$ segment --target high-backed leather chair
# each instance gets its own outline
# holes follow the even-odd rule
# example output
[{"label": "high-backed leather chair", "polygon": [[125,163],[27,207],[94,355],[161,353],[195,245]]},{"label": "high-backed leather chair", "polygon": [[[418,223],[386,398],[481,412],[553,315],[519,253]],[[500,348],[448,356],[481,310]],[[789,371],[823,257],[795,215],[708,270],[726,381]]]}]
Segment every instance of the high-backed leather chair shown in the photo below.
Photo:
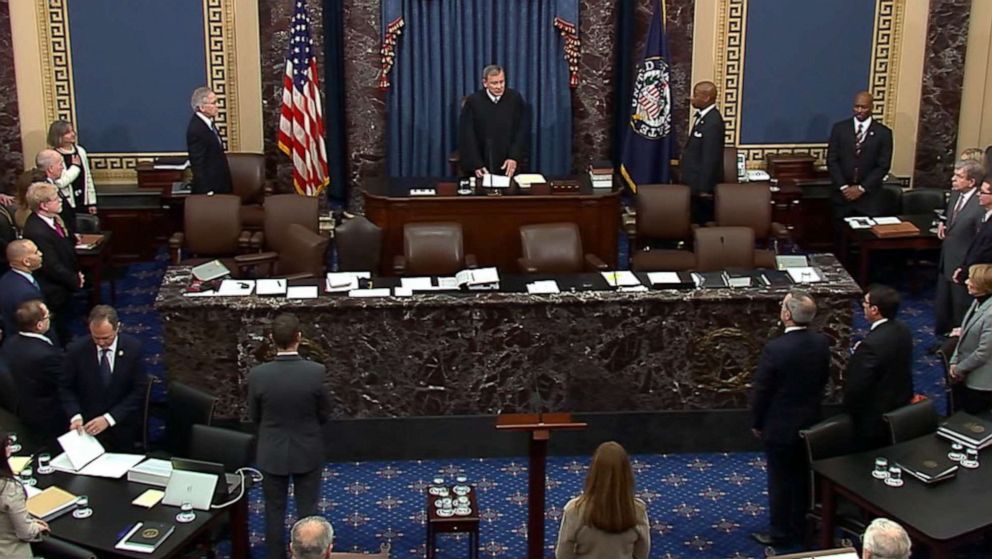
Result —
[{"label": "high-backed leather chair", "polygon": [[737,168],[737,162],[738,150],[736,146],[725,146],[723,153],[723,183],[739,183],[739,178]]},{"label": "high-backed leather chair", "polygon": [[903,188],[896,184],[883,184],[874,209],[878,216],[889,216],[898,215],[902,210],[902,199],[904,192]]},{"label": "high-backed leather chair", "polygon": [[926,435],[936,433],[938,426],[939,418],[932,400],[926,399],[896,409],[881,416],[889,429],[891,443],[895,444]]},{"label": "high-backed leather chair", "polygon": [[[173,264],[183,263],[196,264],[196,259],[231,258],[250,249],[251,234],[242,229],[240,214],[241,201],[238,196],[231,194],[208,195],[189,195],[184,202],[184,230],[173,234],[169,241]],[[229,269],[234,270],[233,263],[226,263]]]},{"label": "high-backed leather chair", "polygon": [[949,190],[934,188],[914,188],[914,189],[904,191],[901,196],[901,209],[900,213],[906,215],[919,215],[926,214],[932,216],[934,210],[945,208]]},{"label": "high-backed leather chair", "polygon": [[770,187],[765,184],[734,184],[720,183],[715,187],[715,223],[719,226],[741,226],[750,227],[754,232],[755,241],[766,248],[755,251],[756,267],[775,267],[775,257],[778,240],[788,238],[788,229],[781,224],[772,221],[772,201]]},{"label": "high-backed leather chair", "polygon": [[255,230],[262,229],[264,217],[263,201],[266,195],[271,194],[272,190],[271,183],[265,179],[265,160],[263,154],[253,153],[228,153],[227,157],[232,179],[233,193],[241,198],[242,203],[241,212],[241,217],[244,227]]},{"label": "high-backed leather chair", "polygon": [[210,425],[217,400],[216,396],[181,382],[175,381],[169,384],[166,402],[166,449],[173,454],[183,456],[188,454],[193,426],[197,424]]},{"label": "high-backed leather chair", "polygon": [[[293,194],[280,194],[266,197],[264,202],[265,216],[263,223],[263,232],[253,234],[253,246],[264,247],[265,251],[252,256],[251,261],[256,267],[256,274],[260,276],[298,278],[323,276],[326,269],[327,251],[330,241],[328,237],[318,232],[319,221],[318,216],[319,209],[317,199]],[[264,270],[260,269],[263,265],[268,267]]]},{"label": "high-backed leather chair", "polygon": [[380,266],[383,237],[383,230],[363,216],[357,216],[347,219],[335,228],[335,245],[337,253],[337,263],[339,271],[365,271],[378,272]]},{"label": "high-backed leather chair", "polygon": [[[801,430],[799,434],[805,445],[808,462],[841,456],[853,452],[854,428],[850,415],[841,414],[826,419],[806,429]],[[837,527],[853,539],[859,539],[866,526],[861,517],[860,510],[849,501],[843,498],[838,498],[835,521]],[[822,519],[822,505],[819,500],[820,494],[816,484],[817,478],[810,468],[810,507],[807,514],[807,543],[809,543],[812,530]]]},{"label": "high-backed leather chair", "polygon": [[463,232],[461,224],[452,222],[405,223],[403,230],[404,240],[404,255],[395,255],[393,263],[394,272],[398,275],[451,275],[466,268],[474,268],[476,264],[475,256],[464,252]]},{"label": "high-backed leather chair", "polygon": [[699,227],[694,230],[694,247],[696,258],[695,270],[703,272],[723,270],[729,268],[742,268],[749,269],[755,267],[754,233],[750,227],[739,226],[735,227]]},{"label": "high-backed leather chair", "polygon": [[281,252],[285,245],[288,235],[288,224],[298,224],[316,233],[319,225],[319,204],[317,198],[293,194],[279,194],[266,197],[263,205],[265,214],[263,225],[265,249],[277,252]]},{"label": "high-backed leather chair", "polygon": [[550,223],[521,226],[520,232],[522,255],[518,260],[521,270],[526,273],[547,273],[552,274],[577,273],[586,270],[607,270],[608,266],[596,255],[584,253],[579,228],[575,223]]},{"label": "high-backed leather chair", "polygon": [[254,457],[255,435],[240,431],[201,424],[192,425],[189,448],[189,458],[223,464],[226,471],[233,471],[243,467],[250,466]]},{"label": "high-backed leather chair", "polygon": [[631,269],[637,271],[680,270],[689,270],[695,266],[695,255],[690,251],[672,247],[690,244],[692,239],[692,228],[690,218],[690,202],[691,194],[689,186],[677,184],[640,185],[636,199],[635,249],[630,252]]}]

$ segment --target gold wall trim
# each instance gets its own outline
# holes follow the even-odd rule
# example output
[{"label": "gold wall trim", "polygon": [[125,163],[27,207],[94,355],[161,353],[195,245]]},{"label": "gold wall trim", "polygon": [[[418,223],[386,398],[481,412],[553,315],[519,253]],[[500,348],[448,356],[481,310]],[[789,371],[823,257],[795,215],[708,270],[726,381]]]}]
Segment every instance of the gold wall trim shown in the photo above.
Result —
[{"label": "gold wall trim", "polygon": [[[720,92],[719,107],[725,119],[727,144],[738,146],[738,153],[745,154],[748,167],[753,168],[763,167],[768,154],[808,154],[817,158],[819,163],[825,163],[827,143],[791,144],[741,144],[740,139],[743,86],[748,6],[748,0],[722,0],[717,14],[718,20],[715,81]],[[902,39],[904,0],[878,0],[876,4],[868,87],[874,97],[874,114],[892,128],[894,118],[898,77],[899,49]]]},{"label": "gold wall trim", "polygon": [[[241,142],[238,128],[239,116],[236,79],[237,67],[234,15],[234,0],[203,0],[204,49],[206,65],[206,84],[217,93],[219,110],[216,124],[230,151],[239,151]],[[73,84],[70,30],[68,12],[68,0],[49,0],[37,3],[39,27],[39,45],[42,64],[42,86],[47,123],[60,118],[76,123],[75,93]],[[186,152],[149,152],[115,153],[88,152],[94,180],[98,183],[136,182],[135,166],[138,162],[150,160],[156,157],[181,155]]]}]

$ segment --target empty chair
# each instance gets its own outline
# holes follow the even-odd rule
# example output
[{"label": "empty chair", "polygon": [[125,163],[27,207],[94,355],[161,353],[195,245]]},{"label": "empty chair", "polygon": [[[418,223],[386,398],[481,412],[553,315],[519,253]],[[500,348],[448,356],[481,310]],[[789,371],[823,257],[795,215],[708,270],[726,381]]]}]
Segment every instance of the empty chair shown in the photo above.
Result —
[{"label": "empty chair", "polygon": [[339,271],[369,271],[377,274],[380,266],[383,237],[383,230],[363,216],[356,216],[345,220],[340,225],[336,227],[334,236]]},{"label": "empty chair", "polygon": [[932,215],[935,210],[946,208],[946,200],[947,196],[950,191],[940,188],[915,188],[913,189],[904,191],[901,196],[901,214],[906,215]]},{"label": "empty chair", "polygon": [[692,228],[690,220],[690,188],[685,185],[672,184],[668,185],[640,185],[636,199],[637,214],[635,228],[635,250],[631,250],[631,269],[635,271],[688,270],[695,266],[695,256],[691,251],[677,248],[680,244],[687,245],[692,241]]},{"label": "empty chair", "polygon": [[[841,456],[851,453],[854,449],[854,425],[849,415],[841,414],[826,419],[806,429],[800,431],[799,435],[804,442],[808,462]],[[860,514],[860,510],[846,499],[838,498],[836,513],[836,526],[849,535],[852,540],[859,539],[866,526]],[[822,521],[822,509],[816,484],[816,477],[810,468],[810,507],[807,517],[807,543],[811,540],[812,530],[816,524]]]},{"label": "empty chair", "polygon": [[209,425],[212,419],[217,397],[204,391],[183,383],[174,381],[168,387],[166,419],[166,448],[171,454],[183,456],[188,455],[192,427],[197,424]]},{"label": "empty chair", "polygon": [[737,146],[725,146],[723,153],[723,183],[739,183],[739,179],[737,166],[738,152]]},{"label": "empty chair", "polygon": [[877,216],[889,216],[898,215],[902,210],[902,199],[904,192],[903,188],[894,184],[882,184],[881,193],[878,197],[875,210]]},{"label": "empty chair", "polygon": [[741,268],[750,269],[755,267],[754,231],[748,227],[699,227],[694,230],[694,247],[696,258],[695,270],[702,272],[717,271],[729,268]]},{"label": "empty chair", "polygon": [[717,226],[745,226],[753,229],[755,241],[764,248],[755,251],[756,267],[775,267],[775,256],[778,240],[788,239],[788,229],[781,224],[772,221],[772,200],[770,187],[765,184],[721,184],[715,186],[715,217]]},{"label": "empty chair", "polygon": [[889,428],[891,443],[895,444],[926,435],[936,433],[938,426],[939,418],[932,400],[926,399],[899,408],[890,412],[883,414],[883,420]]},{"label": "empty chair", "polygon": [[608,270],[607,265],[596,255],[584,253],[579,228],[575,223],[550,223],[546,224],[527,225],[520,228],[522,255],[518,260],[521,270],[526,273],[564,274],[587,271]]},{"label": "empty chair", "polygon": [[[280,252],[284,249],[288,236],[288,225],[293,224],[298,224],[317,234],[319,226],[319,206],[317,198],[302,196],[295,194],[279,194],[266,197],[264,203],[264,212],[265,216],[263,226],[264,233],[262,246],[269,251]],[[260,237],[256,234],[255,238]]]},{"label": "empty chair", "polygon": [[[316,198],[300,196],[296,194],[282,194],[265,197],[264,204],[263,232],[255,233],[252,238],[252,246],[260,248],[265,247],[266,252],[240,258],[242,264],[254,266],[258,276],[298,278],[323,276],[326,266],[329,237],[318,232],[318,202]],[[260,271],[262,266],[266,266],[265,271]]]},{"label": "empty chair", "polygon": [[226,259],[225,265],[234,272],[237,267],[233,257],[249,250],[251,235],[242,229],[240,214],[241,201],[238,196],[231,194],[219,194],[217,195],[191,195],[186,198],[184,208],[184,230],[173,234],[169,241],[173,264],[185,263],[194,265],[214,258]]},{"label": "empty chair", "polygon": [[272,192],[271,182],[265,179],[265,159],[263,154],[257,153],[226,153],[232,181],[233,193],[241,199],[241,205],[240,216],[244,227],[255,230],[261,229],[264,218],[263,201],[266,195]]},{"label": "empty chair", "polygon": [[437,222],[435,223],[408,223],[403,227],[404,245],[404,254],[395,256],[393,264],[394,272],[398,275],[452,275],[466,268],[472,268],[476,266],[474,256],[465,253],[463,243],[463,232],[460,224],[451,222]]},{"label": "empty chair", "polygon": [[226,471],[232,472],[240,468],[251,465],[254,458],[255,435],[235,430],[222,428],[201,424],[192,425],[188,457],[193,459],[223,464]]},{"label": "empty chair", "polygon": [[95,553],[89,550],[66,541],[57,538],[49,534],[39,541],[32,543],[32,551],[39,556],[48,559],[97,559]]}]

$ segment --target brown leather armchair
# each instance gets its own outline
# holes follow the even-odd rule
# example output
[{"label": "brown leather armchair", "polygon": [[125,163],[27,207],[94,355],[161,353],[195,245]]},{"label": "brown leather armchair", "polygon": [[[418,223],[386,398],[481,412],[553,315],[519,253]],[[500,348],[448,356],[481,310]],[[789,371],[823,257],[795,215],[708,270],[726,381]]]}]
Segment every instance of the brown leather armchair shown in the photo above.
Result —
[{"label": "brown leather armchair", "polygon": [[374,273],[378,273],[381,260],[383,233],[382,229],[363,216],[357,216],[344,220],[340,225],[336,227],[334,236],[337,255],[337,270],[342,271],[370,271]]},{"label": "brown leather armchair", "polygon": [[756,266],[774,268],[778,240],[789,239],[788,229],[783,225],[772,221],[772,201],[770,187],[765,184],[733,184],[721,183],[715,187],[715,210],[716,226],[733,227],[740,226],[749,227],[753,230],[755,241],[766,248],[755,250]]},{"label": "brown leather armchair", "polygon": [[184,263],[193,265],[217,258],[226,260],[225,264],[233,273],[241,264],[234,264],[234,257],[250,250],[250,233],[242,229],[240,216],[241,198],[232,194],[219,194],[215,195],[192,195],[185,198],[184,211],[184,230],[173,234],[169,241],[170,250],[174,264]]},{"label": "brown leather armchair", "polygon": [[595,271],[607,270],[608,266],[596,255],[584,253],[579,228],[575,223],[550,223],[544,224],[527,225],[520,228],[520,234],[523,256],[517,260],[521,269],[524,273],[577,273],[588,269]]},{"label": "brown leather armchair", "polygon": [[394,272],[398,275],[452,275],[466,268],[476,268],[476,260],[474,255],[464,253],[462,226],[458,223],[448,222],[437,222],[435,223],[409,223],[404,225],[404,255],[395,255],[393,263]]},{"label": "brown leather armchair", "polygon": [[739,180],[737,168],[737,162],[738,150],[736,146],[725,146],[723,153],[723,182],[737,184]]},{"label": "brown leather armchair", "polygon": [[253,262],[260,265],[264,263],[269,265],[269,269],[264,275],[271,277],[289,277],[294,278],[323,276],[326,269],[327,251],[330,241],[329,237],[318,233],[318,199],[311,197],[307,197],[294,194],[280,194],[266,197],[263,206],[265,211],[263,224],[264,232],[255,233],[253,237],[253,246],[264,246],[267,251],[256,255]]},{"label": "brown leather armchair", "polygon": [[691,251],[674,248],[664,248],[652,245],[669,245],[676,247],[689,244],[692,238],[692,226],[690,222],[690,204],[691,192],[688,186],[679,184],[663,185],[640,185],[636,199],[636,221],[634,229],[635,248],[630,251],[631,269],[635,271],[688,270],[695,266],[695,256]]},{"label": "brown leather armchair", "polygon": [[272,183],[265,178],[265,162],[264,155],[256,153],[228,153],[227,157],[232,179],[233,193],[242,199],[241,217],[244,227],[253,230],[258,230],[262,228],[264,218],[263,199],[273,192]]},{"label": "brown leather armchair", "polygon": [[696,263],[695,270],[702,272],[718,271],[730,268],[741,268],[750,269],[755,268],[754,232],[751,228],[742,226],[734,227],[721,227],[701,227],[694,230]]}]

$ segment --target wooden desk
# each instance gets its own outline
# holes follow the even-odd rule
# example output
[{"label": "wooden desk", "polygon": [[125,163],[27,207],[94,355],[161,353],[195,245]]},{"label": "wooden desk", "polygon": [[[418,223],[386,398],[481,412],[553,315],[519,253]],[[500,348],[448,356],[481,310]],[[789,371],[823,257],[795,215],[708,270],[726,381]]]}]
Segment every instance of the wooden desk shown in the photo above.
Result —
[{"label": "wooden desk", "polygon": [[[77,246],[75,250],[78,264],[84,272],[88,271],[91,292],[90,299],[91,305],[98,305],[101,301],[101,289],[104,269],[111,270],[113,265],[112,234],[109,230],[100,234],[101,240],[91,248],[84,248]],[[109,278],[112,304],[116,304],[116,284],[114,275],[110,274]]]},{"label": "wooden desk", "polygon": [[[467,533],[469,537],[469,558],[478,559],[479,555],[479,530],[480,520],[476,488],[472,486],[470,492],[466,495],[469,499],[470,514],[463,516],[456,515],[445,517],[440,516],[435,501],[444,497],[433,495],[428,492],[426,506],[427,519],[426,526],[426,559],[434,559],[436,552],[436,536],[440,533]],[[453,491],[453,486],[448,486],[448,497],[453,499],[458,497]]]},{"label": "wooden desk", "polygon": [[898,216],[904,221],[912,222],[919,230],[919,234],[905,237],[879,238],[869,229],[855,230],[845,226],[844,235],[844,244],[842,252],[849,265],[853,264],[850,260],[849,249],[853,246],[859,247],[860,252],[859,257],[857,278],[861,286],[867,288],[870,281],[870,266],[872,253],[881,251],[900,250],[939,250],[942,242],[935,233],[930,231],[932,222],[934,218],[933,214]]},{"label": "wooden desk", "polygon": [[598,256],[613,268],[617,267],[618,236],[620,225],[620,190],[594,190],[586,184],[575,194],[533,194],[523,190],[510,189],[503,195],[455,195],[409,196],[410,189],[437,186],[433,179],[395,179],[373,182],[365,187],[365,216],[384,230],[381,273],[386,276],[392,274],[392,257],[403,253],[403,226],[408,223],[453,221],[462,224],[465,252],[475,255],[480,266],[495,266],[505,273],[518,272],[517,259],[521,256],[520,227],[524,225],[557,222],[575,222],[579,227],[584,251]]}]

